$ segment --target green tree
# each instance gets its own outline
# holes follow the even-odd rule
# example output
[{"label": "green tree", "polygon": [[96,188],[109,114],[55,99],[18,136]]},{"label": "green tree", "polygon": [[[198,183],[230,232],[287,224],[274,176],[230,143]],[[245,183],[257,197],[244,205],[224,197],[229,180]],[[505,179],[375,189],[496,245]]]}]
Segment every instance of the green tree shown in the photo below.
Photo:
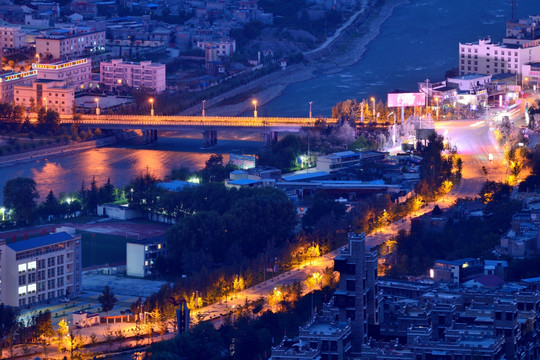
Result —
[{"label": "green tree", "polygon": [[102,307],[102,312],[107,312],[113,309],[115,305],[118,301],[114,294],[111,290],[109,286],[107,285],[99,296],[98,299]]},{"label": "green tree", "polygon": [[[14,334],[17,330],[19,326],[17,319],[18,315],[18,311],[14,308],[5,306],[3,303],[0,303],[0,339],[6,339]],[[0,345],[3,343],[0,341]]]},{"label": "green tree", "polygon": [[99,203],[101,204],[114,202],[115,200],[115,188],[113,184],[111,183],[110,178],[110,176],[107,180],[107,181],[99,190]]},{"label": "green tree", "polygon": [[158,197],[160,192],[157,186],[158,179],[152,175],[151,175],[147,169],[146,173],[142,174],[133,180],[128,186],[130,194],[128,194],[130,207],[144,214],[155,210],[158,204]]},{"label": "green tree", "polygon": [[8,181],[5,185],[3,190],[4,204],[6,207],[14,210],[14,218],[17,223],[29,224],[34,218],[37,205],[37,200],[40,196],[36,190],[36,182],[30,178],[19,177]]},{"label": "green tree", "polygon": [[87,195],[86,209],[88,213],[92,215],[96,214],[97,210],[97,206],[99,203],[99,190],[94,176],[92,179]]},{"label": "green tree", "polygon": [[63,207],[55,196],[51,189],[44,202],[39,206],[38,211],[40,215],[44,218],[51,216],[56,217],[62,214]]},{"label": "green tree", "polygon": [[47,339],[53,337],[55,333],[51,320],[51,312],[48,310],[44,312],[41,312],[33,317],[34,336],[36,339],[45,338]]}]

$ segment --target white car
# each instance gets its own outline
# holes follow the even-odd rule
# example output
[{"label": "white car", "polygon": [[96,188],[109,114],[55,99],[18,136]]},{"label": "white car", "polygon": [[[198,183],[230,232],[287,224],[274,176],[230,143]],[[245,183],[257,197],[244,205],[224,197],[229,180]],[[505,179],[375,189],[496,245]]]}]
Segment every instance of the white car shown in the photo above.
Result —
[{"label": "white car", "polygon": [[59,301],[63,303],[68,303],[72,301],[68,298],[63,298],[59,300]]}]

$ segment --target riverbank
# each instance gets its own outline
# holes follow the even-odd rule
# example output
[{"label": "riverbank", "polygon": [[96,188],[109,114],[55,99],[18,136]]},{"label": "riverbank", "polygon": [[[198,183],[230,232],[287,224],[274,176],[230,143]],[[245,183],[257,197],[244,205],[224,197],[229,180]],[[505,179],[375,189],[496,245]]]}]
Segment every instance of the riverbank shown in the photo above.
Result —
[{"label": "riverbank", "polygon": [[[259,114],[265,117],[264,108],[265,104],[280,96],[287,87],[291,84],[312,79],[319,73],[327,74],[340,72],[349,66],[359,61],[365,53],[370,42],[376,39],[380,32],[381,26],[392,14],[396,7],[408,3],[408,0],[386,0],[384,4],[376,9],[370,9],[364,1],[362,10],[354,14],[355,18],[351,22],[348,21],[331,42],[327,42],[320,47],[306,53],[312,60],[306,63],[293,65],[284,70],[275,72],[262,77],[250,83],[206,101],[205,111],[207,115],[236,116],[250,114],[253,109],[252,99],[256,98],[260,107]],[[202,113],[202,105],[197,105],[182,112],[181,115],[196,115]],[[362,13],[369,10],[373,14],[363,23]],[[240,98],[237,102],[227,100],[234,97]],[[313,53],[320,53],[315,57]],[[321,53],[326,50],[326,54]]]},{"label": "riverbank", "polygon": [[134,138],[139,135],[134,132],[123,132],[116,135],[96,140],[95,140],[72,144],[57,146],[49,148],[15,154],[12,155],[0,156],[0,167],[5,167],[26,162],[31,162],[53,156],[66,155],[99,147],[111,145],[116,143]]}]

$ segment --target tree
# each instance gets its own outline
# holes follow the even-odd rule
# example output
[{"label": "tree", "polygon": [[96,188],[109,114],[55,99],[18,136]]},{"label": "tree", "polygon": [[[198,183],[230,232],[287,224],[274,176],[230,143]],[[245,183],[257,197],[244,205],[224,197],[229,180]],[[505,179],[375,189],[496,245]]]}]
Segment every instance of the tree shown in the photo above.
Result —
[{"label": "tree", "polygon": [[109,286],[107,285],[102,292],[102,294],[98,297],[98,301],[99,301],[102,307],[102,312],[107,312],[113,309],[114,306],[118,301],[114,294],[111,290]]},{"label": "tree", "polygon": [[50,190],[50,191],[46,198],[44,202],[40,205],[39,210],[40,215],[44,218],[48,218],[50,216],[56,217],[61,214],[62,210],[62,207],[58,200],[55,196],[52,190]]},{"label": "tree", "polygon": [[129,204],[131,208],[145,214],[154,210],[158,203],[158,196],[160,192],[157,186],[158,179],[149,173],[148,168],[146,173],[140,175],[133,180],[131,182],[128,186],[130,192],[129,197]]},{"label": "tree", "polygon": [[40,108],[38,112],[38,126],[41,132],[44,133],[50,132],[56,134],[58,131],[60,123],[60,118],[59,113],[52,109],[45,110],[44,108]]},{"label": "tree", "polygon": [[14,218],[17,223],[24,224],[30,223],[34,218],[37,205],[36,200],[40,197],[36,189],[36,184],[34,180],[30,178],[17,177],[17,178],[8,181],[5,185],[3,190],[4,202],[4,206],[14,210]]},{"label": "tree", "polygon": [[114,185],[110,182],[110,176],[107,180],[107,183],[102,186],[99,190],[99,202],[100,204],[109,203],[115,201],[115,190]]},{"label": "tree", "polygon": [[[19,325],[17,319],[18,315],[18,311],[14,308],[5,306],[3,303],[0,303],[0,339],[6,339],[13,336],[13,335],[17,330]],[[0,341],[0,345],[3,343]],[[0,352],[1,354],[1,347]]]},{"label": "tree", "polygon": [[93,215],[95,214],[97,210],[97,206],[99,202],[99,192],[96,181],[94,176],[92,179],[87,195],[87,210],[89,214]]},{"label": "tree", "polygon": [[36,339],[45,338],[47,339],[53,337],[55,333],[51,320],[51,312],[48,310],[44,312],[39,311],[39,314],[33,317],[34,334],[33,334]]}]

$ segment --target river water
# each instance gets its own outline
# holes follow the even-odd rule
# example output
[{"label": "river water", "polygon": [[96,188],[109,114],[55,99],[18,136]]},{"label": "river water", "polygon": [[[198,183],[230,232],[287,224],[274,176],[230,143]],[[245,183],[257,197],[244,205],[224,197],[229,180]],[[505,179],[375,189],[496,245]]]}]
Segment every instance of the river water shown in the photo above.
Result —
[{"label": "river water", "polygon": [[[494,41],[499,41],[504,34],[506,19],[510,17],[510,0],[411,0],[409,4],[397,7],[391,17],[382,25],[380,36],[368,45],[366,52],[360,61],[341,72],[332,75],[318,74],[314,79],[290,85],[281,96],[259,109],[260,116],[307,116],[308,102],[313,100],[313,114],[327,116],[331,115],[331,108],[338,102],[348,98],[366,98],[370,96],[385,99],[386,93],[396,89],[417,91],[416,83],[427,78],[434,81],[443,79],[445,71],[457,65],[458,43],[475,41],[482,36],[491,35]],[[234,133],[220,134],[218,145],[212,149],[202,149],[201,134],[193,132],[185,134],[170,133],[165,137],[161,137],[157,143],[145,145],[139,143],[96,149],[62,157],[57,157],[32,163],[26,163],[0,169],[0,190],[9,179],[19,176],[35,178],[42,199],[51,188],[55,193],[78,190],[83,179],[88,185],[93,175],[101,185],[109,176],[115,185],[125,185],[134,177],[147,169],[156,176],[163,177],[169,173],[172,168],[184,166],[194,170],[202,168],[211,153],[237,153],[254,154],[262,146],[257,133],[239,134]],[[521,17],[537,13],[540,7],[540,0],[524,0],[519,3],[517,14]]]},{"label": "river water", "polygon": [[[36,182],[42,201],[51,189],[57,195],[61,192],[79,191],[83,179],[87,187],[94,175],[99,185],[104,184],[109,176],[114,185],[120,186],[126,185],[131,179],[147,170],[158,178],[163,178],[169,174],[173,168],[187,167],[193,170],[201,169],[211,154],[218,153],[255,154],[261,147],[260,134],[256,132],[237,133],[218,133],[220,137],[216,146],[208,149],[202,148],[202,135],[197,132],[186,132],[182,133],[167,133],[165,137],[160,137],[157,142],[150,144],[145,144],[139,139],[116,146],[100,148],[58,157],[6,167],[0,168],[0,189],[2,189],[8,180],[20,176],[33,178]],[[0,190],[0,203],[3,197]],[[224,160],[228,160],[228,156],[224,155]]]},{"label": "river water", "polygon": [[[481,37],[491,35],[493,41],[501,41],[505,33],[505,22],[510,16],[510,0],[410,0],[410,3],[395,8],[391,17],[382,25],[379,37],[369,44],[366,52],[360,61],[339,73],[329,75],[319,74],[313,79],[291,85],[277,98],[261,107],[259,113],[270,116],[306,116],[309,110],[309,101],[313,101],[313,115],[330,116],[332,107],[338,102],[348,98],[366,99],[373,96],[386,102],[386,94],[396,89],[418,91],[416,84],[428,78],[432,81],[444,80],[445,71],[457,66],[459,43],[472,42]],[[523,18],[540,11],[540,1],[536,0],[520,1],[516,14]]]}]

